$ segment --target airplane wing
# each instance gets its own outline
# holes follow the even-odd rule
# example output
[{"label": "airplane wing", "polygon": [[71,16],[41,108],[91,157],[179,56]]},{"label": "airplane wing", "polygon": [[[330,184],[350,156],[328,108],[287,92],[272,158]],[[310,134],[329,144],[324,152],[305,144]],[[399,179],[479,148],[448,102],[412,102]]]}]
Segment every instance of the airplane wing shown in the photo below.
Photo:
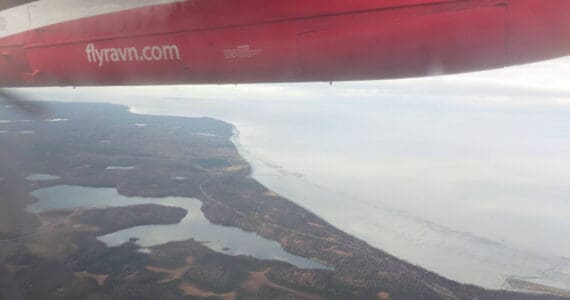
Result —
[{"label": "airplane wing", "polygon": [[0,86],[41,86],[201,84],[371,80],[417,77],[485,70],[570,55],[570,0],[294,0],[280,1],[254,0],[98,0],[40,0],[0,11]]}]

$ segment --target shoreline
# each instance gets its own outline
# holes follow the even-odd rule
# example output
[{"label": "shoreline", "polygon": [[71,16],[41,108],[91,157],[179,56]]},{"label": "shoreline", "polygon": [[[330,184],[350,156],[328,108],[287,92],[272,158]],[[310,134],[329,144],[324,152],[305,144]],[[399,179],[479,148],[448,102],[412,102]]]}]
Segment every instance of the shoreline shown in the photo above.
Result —
[{"label": "shoreline", "polygon": [[[465,284],[473,284],[485,288],[496,290],[504,290],[518,292],[536,292],[536,289],[532,288],[534,285],[542,287],[542,291],[548,290],[553,291],[557,294],[566,296],[566,293],[570,293],[570,283],[566,282],[553,281],[549,281],[548,273],[553,270],[552,265],[563,261],[562,257],[558,259],[556,258],[546,257],[539,254],[509,247],[510,246],[497,244],[496,246],[517,256],[526,257],[528,260],[530,257],[545,268],[541,269],[536,269],[535,273],[519,274],[509,274],[502,272],[499,265],[498,273],[503,273],[494,283],[490,284],[475,280],[461,280],[461,279],[424,264],[420,261],[410,261],[408,257],[404,257],[397,251],[392,251],[381,247],[365,237],[351,232],[342,226],[329,222],[327,217],[318,213],[319,210],[308,208],[303,201],[298,201],[298,197],[291,196],[283,185],[278,185],[272,184],[268,177],[285,177],[289,175],[286,171],[280,172],[266,162],[257,158],[252,154],[250,149],[241,142],[240,135],[240,131],[235,124],[230,123],[234,128],[234,133],[230,140],[237,150],[239,155],[247,162],[250,167],[250,172],[249,176],[272,191],[308,211],[314,214],[330,225],[343,231],[357,239],[361,239],[377,249],[384,251],[408,263],[419,266],[446,278]],[[532,278],[539,275],[539,279],[547,280],[541,283],[535,283],[528,279],[526,285],[519,284],[515,285],[510,284],[512,278]],[[495,242],[476,236],[469,237],[479,241],[485,246],[491,246]],[[274,174],[270,175],[265,174],[262,170],[266,170],[274,171]],[[317,186],[319,185],[303,180],[305,184]],[[453,230],[442,227],[444,231],[454,232]],[[559,291],[565,291],[565,293],[559,293]],[[476,258],[471,258],[471,260],[476,260]],[[428,221],[421,221],[428,223]]]},{"label": "shoreline", "polygon": [[[487,271],[483,270],[480,276],[456,276],[452,273],[445,272],[437,265],[426,265],[424,259],[409,259],[417,256],[413,253],[408,249],[402,249],[402,244],[406,244],[406,241],[397,241],[396,251],[392,248],[379,245],[366,237],[336,223],[328,222],[329,218],[318,209],[312,209],[306,205],[307,203],[299,200],[309,198],[303,194],[296,198],[285,186],[278,184],[272,184],[271,179],[290,177],[299,177],[281,170],[254,156],[249,148],[242,143],[241,132],[238,125],[231,120],[227,120],[222,116],[209,116],[205,114],[167,114],[141,113],[141,115],[168,116],[179,116],[197,118],[210,118],[230,124],[234,129],[230,141],[236,149],[239,155],[248,165],[250,169],[249,177],[255,180],[280,196],[312,213],[331,226],[345,232],[353,238],[358,239],[370,244],[374,248],[388,253],[412,265],[418,266],[436,274],[463,284],[473,284],[477,286],[494,290],[501,290],[519,292],[532,292],[532,290],[527,290],[508,288],[508,278],[519,275],[520,276],[541,274],[552,266],[547,263],[540,265],[548,267],[544,269],[536,269],[526,274],[507,274],[503,273],[499,262],[499,271],[495,280],[491,283],[488,268],[494,268],[489,266],[483,266]],[[535,254],[513,249],[505,248],[507,252],[514,253],[523,260],[532,257],[539,261],[553,261],[549,258],[545,258]],[[294,189],[304,189],[303,185],[310,185],[312,189],[325,189],[314,183],[304,180],[301,185],[299,178],[293,178],[297,185]],[[481,262],[481,266],[473,262],[465,271],[471,273],[486,263],[486,258],[471,258],[471,260]],[[481,240],[485,244],[492,244],[493,242],[474,236],[475,240]],[[138,114],[135,106],[129,106],[129,112]],[[417,248],[424,245],[417,245],[410,250],[415,252]],[[263,174],[263,170],[269,170],[270,175]],[[445,231],[454,232],[453,230],[442,227]],[[407,219],[407,216],[397,216],[397,218]],[[465,262],[463,258],[459,258],[459,263]],[[498,251],[492,248],[490,252]],[[441,255],[441,251],[438,251],[437,255]]]},{"label": "shoreline", "polygon": [[[259,170],[252,170],[246,159],[248,154],[240,154],[235,144],[230,140],[236,132],[231,124],[211,118],[181,118],[130,114],[126,107],[100,104],[61,104],[51,103],[52,114],[71,119],[63,124],[26,124],[42,133],[32,137],[13,136],[9,141],[23,149],[51,149],[47,151],[30,152],[14,151],[5,153],[6,162],[17,162],[18,173],[8,179],[23,182],[19,192],[29,192],[39,186],[65,185],[115,188],[122,196],[153,198],[176,197],[196,198],[202,202],[201,211],[212,224],[239,228],[278,242],[288,253],[322,261],[334,270],[303,270],[287,264],[216,254],[214,260],[207,260],[208,254],[184,242],[181,249],[165,249],[184,252],[184,257],[206,254],[197,269],[190,269],[184,282],[197,283],[208,278],[208,286],[228,276],[217,267],[223,265],[232,266],[236,276],[230,275],[235,284],[231,289],[246,296],[251,291],[238,288],[247,283],[248,273],[262,271],[267,264],[274,266],[268,280],[276,284],[280,282],[299,291],[312,290],[327,299],[373,299],[380,295],[389,295],[395,299],[445,299],[482,297],[508,299],[518,299],[524,294],[497,290],[488,290],[451,280],[426,269],[409,263],[375,247],[354,235],[339,229],[338,223],[334,226],[296,203],[302,201],[293,197],[282,197],[256,180]],[[63,228],[48,237],[44,236],[24,244],[27,250],[6,258],[23,264],[24,268],[13,271],[36,274],[39,266],[43,273],[54,269],[52,264],[62,267],[58,280],[66,283],[71,271],[110,275],[110,280],[117,283],[142,271],[152,257],[146,256],[132,243],[113,248],[106,247],[92,235]],[[349,203],[343,198],[322,199],[328,209],[341,214],[351,213],[349,209],[342,209]],[[35,184],[25,180],[26,175],[36,173],[56,174],[61,178],[47,183]],[[55,258],[65,259],[76,255],[80,256],[72,270],[65,269]],[[61,292],[54,286],[29,288],[27,292],[40,294]],[[117,268],[115,254],[120,254],[120,262],[132,265],[132,271],[120,278],[122,268]],[[89,197],[83,193],[84,202],[96,201],[104,195],[99,191]],[[108,166],[136,166],[127,170],[107,170]],[[181,267],[178,261],[167,263],[168,268]],[[57,201],[69,201],[69,197],[55,195]],[[82,250],[97,246],[98,254]],[[362,213],[366,210],[350,205],[351,210]],[[177,286],[164,292],[181,293]],[[89,290],[69,291],[87,293],[98,288],[92,286]],[[529,297],[539,299],[557,298],[535,295]],[[208,290],[220,291],[220,286],[210,286]],[[110,255],[107,260],[100,259],[103,252]],[[244,264],[236,265],[231,262],[245,259]],[[322,215],[326,214],[310,205],[306,205]],[[132,124],[149,124],[143,129]],[[38,265],[30,257],[46,263]],[[299,192],[306,195],[301,185]],[[202,277],[205,271],[210,277]],[[31,197],[26,193],[21,197]],[[120,289],[122,285],[112,285]]]}]

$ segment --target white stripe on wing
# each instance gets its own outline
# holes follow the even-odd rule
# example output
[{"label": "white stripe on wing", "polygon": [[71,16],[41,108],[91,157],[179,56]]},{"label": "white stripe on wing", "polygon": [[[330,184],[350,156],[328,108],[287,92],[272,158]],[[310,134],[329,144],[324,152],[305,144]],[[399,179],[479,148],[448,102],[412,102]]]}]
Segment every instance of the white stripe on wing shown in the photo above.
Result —
[{"label": "white stripe on wing", "polygon": [[184,0],[41,0],[35,2],[0,11],[0,38],[47,26],[69,21],[126,10],[144,7],[186,1]]}]

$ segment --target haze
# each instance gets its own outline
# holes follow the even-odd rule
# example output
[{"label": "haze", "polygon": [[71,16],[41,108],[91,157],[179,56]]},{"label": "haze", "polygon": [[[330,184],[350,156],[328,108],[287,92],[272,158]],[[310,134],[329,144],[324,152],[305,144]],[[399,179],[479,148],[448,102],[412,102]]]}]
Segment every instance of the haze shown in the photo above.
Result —
[{"label": "haze", "polygon": [[567,234],[570,223],[570,103],[570,58],[531,65],[471,74],[396,81],[263,85],[29,89],[22,91],[42,100],[119,103],[130,106],[134,113],[214,117],[234,124],[240,132],[238,143],[242,153],[254,167],[254,177],[276,191],[316,213],[332,224],[392,254],[457,280],[497,288],[510,276],[533,277],[543,273],[536,281],[570,289],[570,241]]}]

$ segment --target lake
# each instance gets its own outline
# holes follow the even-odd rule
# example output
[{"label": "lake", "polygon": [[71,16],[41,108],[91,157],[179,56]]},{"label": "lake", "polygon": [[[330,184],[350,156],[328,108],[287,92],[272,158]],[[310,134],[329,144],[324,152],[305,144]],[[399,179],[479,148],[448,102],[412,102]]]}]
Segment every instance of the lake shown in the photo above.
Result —
[{"label": "lake", "polygon": [[33,174],[25,178],[30,181],[48,181],[60,179],[60,177],[55,175],[47,174]]},{"label": "lake", "polygon": [[32,191],[32,195],[40,201],[28,206],[28,211],[35,213],[54,210],[81,208],[97,208],[130,206],[150,203],[184,208],[189,212],[179,224],[139,226],[134,227],[98,237],[99,240],[111,247],[120,245],[135,237],[139,245],[145,248],[166,243],[172,241],[181,241],[193,238],[213,250],[230,255],[247,255],[262,259],[268,259],[284,261],[302,268],[329,268],[317,262],[285,252],[277,242],[265,239],[254,233],[246,232],[237,228],[221,226],[210,223],[205,217],[201,210],[202,203],[198,199],[173,197],[159,198],[126,197],[119,194],[115,188],[97,188],[74,186],[55,186]]}]

